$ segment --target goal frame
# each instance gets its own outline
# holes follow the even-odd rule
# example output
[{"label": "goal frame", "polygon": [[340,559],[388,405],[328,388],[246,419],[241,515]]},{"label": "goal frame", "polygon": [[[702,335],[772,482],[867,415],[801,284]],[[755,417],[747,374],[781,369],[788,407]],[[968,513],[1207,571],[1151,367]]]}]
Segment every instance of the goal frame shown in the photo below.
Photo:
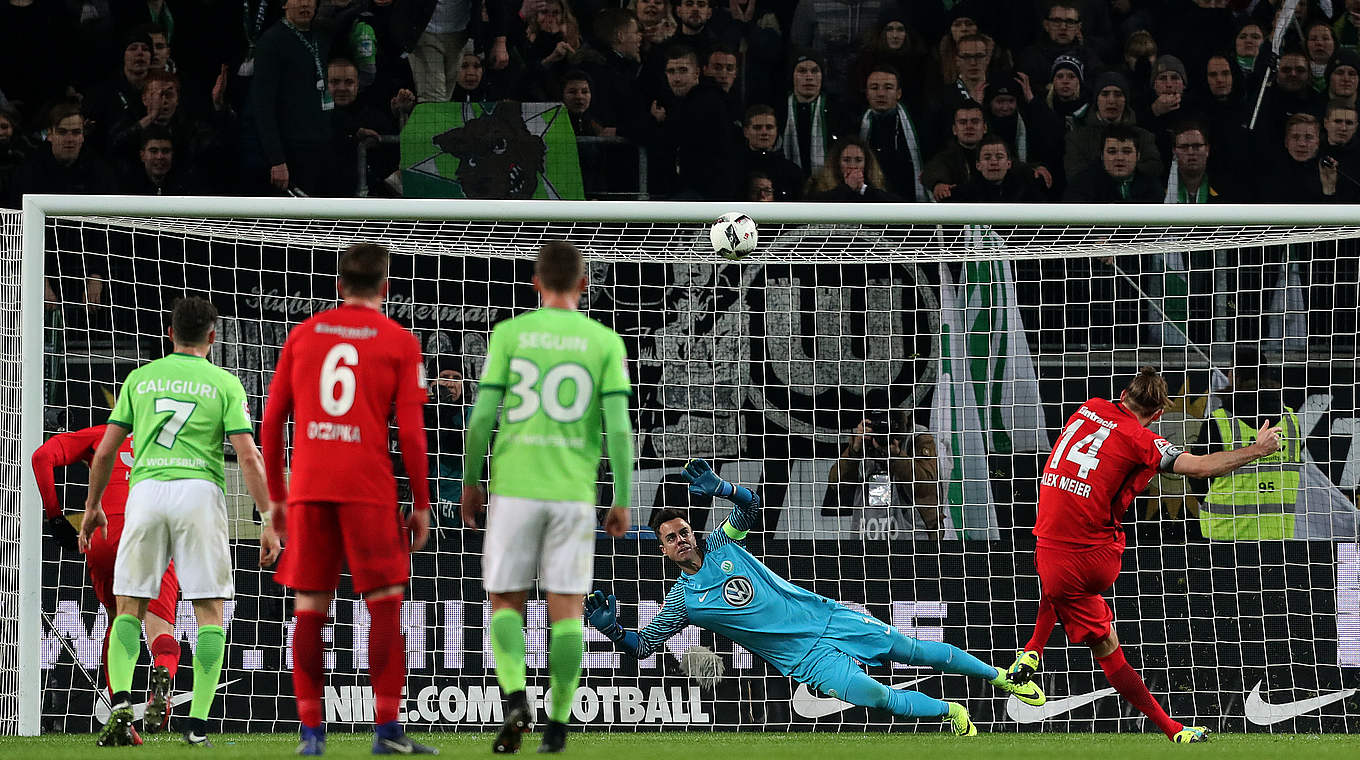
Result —
[{"label": "goal frame", "polygon": [[[1356,227],[1360,220],[1353,205],[1256,205],[944,204],[889,203],[873,204],[710,202],[502,200],[423,200],[356,198],[181,197],[28,195],[22,202],[21,318],[21,410],[42,409],[43,367],[43,309],[47,222],[49,218],[69,216],[140,218],[173,217],[320,220],[366,219],[452,221],[655,223],[704,223],[730,211],[746,212],[762,224],[970,225],[1060,225],[1197,227],[1202,226],[1323,226]],[[18,735],[35,736],[41,732],[42,678],[40,653],[42,508],[37,483],[25,465],[20,500],[18,679],[19,686]],[[21,414],[20,447],[21,457],[42,444],[42,414]],[[902,262],[922,260],[918,253],[904,254]]]}]

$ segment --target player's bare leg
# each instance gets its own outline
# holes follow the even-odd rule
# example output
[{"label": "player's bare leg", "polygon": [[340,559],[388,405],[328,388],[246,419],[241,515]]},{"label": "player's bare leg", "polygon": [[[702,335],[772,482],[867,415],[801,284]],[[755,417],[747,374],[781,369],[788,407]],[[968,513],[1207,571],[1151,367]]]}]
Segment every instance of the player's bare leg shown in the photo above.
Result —
[{"label": "player's bare leg", "polygon": [[146,635],[153,662],[149,683],[149,697],[144,717],[144,726],[146,730],[154,732],[162,731],[167,727],[170,716],[170,694],[181,653],[179,643],[175,636],[173,623],[153,613],[148,613],[144,620]]},{"label": "player's bare leg", "polygon": [[1208,729],[1201,727],[1188,727],[1170,718],[1148,690],[1140,675],[1127,663],[1115,633],[1112,628],[1106,636],[1088,644],[1110,683],[1123,698],[1142,712],[1171,740],[1178,743],[1195,743],[1207,741]]},{"label": "player's bare leg", "polygon": [[582,622],[583,612],[583,595],[547,593],[548,614],[551,621],[551,636],[549,650],[550,676],[552,700],[549,718],[538,753],[557,753],[564,749],[574,696],[579,683],[584,646]]},{"label": "player's bare leg", "polygon": [[519,750],[523,734],[532,729],[534,716],[528,705],[525,693],[526,675],[524,624],[524,607],[527,597],[527,590],[489,594],[493,610],[490,628],[491,639],[496,665],[496,675],[504,700],[504,721],[493,743],[493,751],[497,753],[514,753]]},{"label": "player's bare leg", "polygon": [[133,743],[133,716],[130,690],[134,671],[141,651],[142,626],[141,621],[145,614],[150,599],[118,596],[116,602],[117,615],[110,627],[110,642],[106,660],[110,690],[113,695],[109,720],[98,736],[97,746],[125,746]]},{"label": "player's bare leg", "polygon": [[193,660],[194,676],[190,714],[183,737],[191,747],[211,747],[206,732],[206,721],[215,697],[225,655],[225,633],[222,626],[223,616],[223,599],[194,599],[193,606],[198,628]]},{"label": "player's bare leg", "polygon": [[296,753],[309,756],[322,755],[325,749],[325,727],[322,720],[323,654],[322,630],[328,621],[327,617],[333,593],[323,592],[297,591],[295,595],[295,625],[292,645],[294,666],[293,673],[294,689],[300,723],[300,743]]},{"label": "player's bare leg", "polygon": [[368,645],[370,679],[375,697],[375,736],[372,747],[373,754],[439,754],[437,749],[416,742],[406,735],[398,716],[405,680],[405,644],[401,628],[400,615],[405,587],[395,585],[368,591],[363,595],[370,615],[370,633]]}]

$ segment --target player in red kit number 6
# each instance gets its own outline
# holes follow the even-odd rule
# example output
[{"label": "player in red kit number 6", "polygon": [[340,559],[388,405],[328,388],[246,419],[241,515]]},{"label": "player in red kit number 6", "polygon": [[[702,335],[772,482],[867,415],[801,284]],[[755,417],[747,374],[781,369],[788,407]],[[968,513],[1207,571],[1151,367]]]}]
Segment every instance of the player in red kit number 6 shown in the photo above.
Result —
[{"label": "player in red kit number 6", "polygon": [[1114,615],[1101,594],[1112,586],[1120,571],[1126,536],[1121,524],[1123,514],[1159,471],[1199,478],[1218,477],[1278,450],[1280,430],[1267,422],[1261,427],[1255,442],[1249,446],[1202,456],[1190,454],[1146,427],[1160,418],[1169,402],[1166,383],[1152,367],[1143,367],[1115,402],[1099,398],[1088,400],[1069,418],[1041,476],[1035,535],[1037,539],[1035,562],[1041,585],[1041,599],[1033,636],[1007,672],[1013,682],[1022,683],[1032,679],[1055,622],[1060,620],[1070,641],[1089,646],[1111,685],[1176,743],[1206,742],[1209,729],[1185,726],[1169,717],[1125,658],[1111,624]]},{"label": "player in red kit number 6", "polygon": [[[85,558],[96,599],[106,610],[110,625],[105,634],[101,659],[106,669],[113,620],[118,616],[113,589],[113,570],[123,527],[133,458],[132,437],[129,433],[118,449],[108,487],[104,491],[101,503],[108,521],[107,534],[95,532]],[[149,684],[151,693],[144,714],[144,727],[149,731],[161,731],[168,725],[171,708],[169,698],[181,655],[180,646],[174,632],[179,585],[171,562],[164,573],[159,596],[150,600],[144,624],[153,662]],[[90,463],[108,426],[100,425],[53,436],[34,452],[31,461],[51,535],[66,549],[77,549],[78,534],[63,515],[55,484],[54,468],[73,465],[78,462]],[[133,744],[141,744],[140,737],[133,730]]]},{"label": "player in red kit number 6", "polygon": [[[387,292],[388,250],[375,244],[355,244],[340,257],[338,290],[343,304],[309,318],[291,332],[281,352],[272,382],[262,429],[273,526],[280,537],[289,539],[275,579],[295,591],[294,685],[301,728],[300,755],[323,755],[326,737],[322,721],[323,631],[344,559],[356,590],[364,596],[371,618],[369,669],[375,700],[374,754],[437,754],[437,750],[409,739],[397,718],[405,679],[405,646],[400,627],[400,610],[409,576],[409,552],[424,547],[429,531],[429,496],[422,406],[427,396],[420,348],[415,336],[379,311]],[[388,449],[389,418],[394,408],[414,505],[405,521],[397,504],[396,481]],[[291,413],[295,423],[290,483],[284,475],[284,424]]]}]

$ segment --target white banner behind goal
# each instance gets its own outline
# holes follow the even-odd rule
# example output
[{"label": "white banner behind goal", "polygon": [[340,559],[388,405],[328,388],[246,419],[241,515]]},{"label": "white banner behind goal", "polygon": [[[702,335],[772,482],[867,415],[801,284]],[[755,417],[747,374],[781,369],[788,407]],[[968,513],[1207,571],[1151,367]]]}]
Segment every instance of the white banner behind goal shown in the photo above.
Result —
[{"label": "white banner behind goal", "polygon": [[[1195,447],[1211,446],[1217,408],[1246,417],[1293,415],[1302,477],[1279,534],[1260,541],[1242,526],[1206,518],[1207,484],[1162,477],[1129,513],[1130,545],[1112,597],[1120,638],[1171,714],[1226,730],[1360,731],[1360,552],[1356,545],[1360,407],[1355,399],[1360,229],[1329,209],[1219,210],[1138,209],[783,206],[745,209],[761,222],[761,249],[745,262],[724,262],[709,251],[705,221],[732,208],[700,204],[409,204],[68,198],[32,225],[45,199],[32,200],[26,220],[46,241],[22,272],[51,286],[53,303],[42,310],[42,382],[24,388],[24,418],[40,420],[45,434],[102,423],[126,372],[166,351],[165,322],[174,296],[208,296],[224,314],[212,360],[242,377],[258,422],[277,352],[292,325],[333,303],[337,253],[359,239],[386,243],[395,253],[388,313],[418,334],[434,384],[427,414],[438,528],[430,547],[413,558],[413,584],[404,610],[410,674],[404,718],[416,724],[476,730],[501,720],[479,580],[481,536],[464,534],[456,518],[463,429],[492,325],[538,304],[527,283],[535,248],[546,239],[571,239],[591,258],[587,312],[624,335],[632,366],[639,462],[633,497],[635,531],[597,543],[597,586],[620,596],[624,625],[637,628],[655,614],[676,569],[663,563],[645,522],[656,507],[687,506],[696,529],[717,527],[724,505],[690,502],[677,468],[693,455],[712,459],[722,476],[759,490],[766,515],[750,549],[789,580],[871,613],[915,637],[947,641],[1003,665],[1028,635],[1039,597],[1031,550],[1037,474],[1062,422],[1088,397],[1114,395],[1142,363],[1161,368],[1177,401],[1159,432]],[[860,730],[891,719],[807,692],[729,641],[690,628],[652,659],[633,664],[591,633],[574,719],[613,730],[656,727]],[[281,588],[255,567],[258,527],[238,475],[228,472],[239,596],[228,608],[228,659],[215,716],[229,729],[294,730],[287,650],[291,607]],[[80,557],[34,541],[24,547],[42,566],[41,606],[17,622],[33,631],[43,731],[89,731],[106,712],[98,663],[106,619],[95,603]],[[1143,730],[1108,697],[1046,719],[956,678],[874,668],[874,676],[968,703],[983,730]],[[334,607],[325,714],[334,728],[372,720],[365,668],[366,612],[349,593]],[[1065,646],[1058,632],[1045,656],[1044,686],[1052,696],[1094,695],[1105,685],[1085,648]],[[0,527],[0,659],[19,647],[8,567],[6,520]],[[531,684],[546,692],[546,609],[529,607]],[[874,439],[893,455],[845,456],[852,429],[867,417],[888,430]],[[684,653],[699,645],[718,652],[724,668],[716,684],[683,672]],[[58,474],[68,511],[80,506],[87,472],[78,465]],[[15,503],[19,473],[5,449],[5,504]],[[0,707],[18,697],[0,672]],[[24,463],[39,440],[24,440],[13,462]],[[1,412],[10,414],[11,374],[6,372]],[[192,640],[190,614],[182,604],[181,637]],[[21,443],[7,416],[4,446]],[[23,520],[41,520],[39,507],[25,502]]]}]

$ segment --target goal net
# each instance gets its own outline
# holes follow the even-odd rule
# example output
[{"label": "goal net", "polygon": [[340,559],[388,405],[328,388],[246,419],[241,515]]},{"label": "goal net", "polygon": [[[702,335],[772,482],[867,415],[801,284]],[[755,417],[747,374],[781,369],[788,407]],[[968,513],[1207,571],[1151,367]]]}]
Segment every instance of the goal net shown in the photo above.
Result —
[{"label": "goal net", "polygon": [[[44,435],[103,423],[126,373],[163,353],[170,302],[185,293],[209,297],[223,314],[211,360],[241,377],[258,424],[279,350],[291,326],[334,303],[337,253],[354,241],[379,241],[395,252],[387,313],[419,336],[432,384],[426,411],[436,525],[430,545],[412,558],[413,579],[403,613],[409,675],[403,717],[410,725],[482,731],[502,718],[487,629],[491,612],[480,584],[482,535],[463,532],[457,515],[464,430],[493,324],[538,305],[529,283],[536,248],[550,238],[576,242],[590,259],[585,311],[622,334],[630,357],[637,453],[632,532],[596,541],[596,586],[619,597],[623,625],[636,629],[653,617],[675,576],[645,524],[661,505],[687,507],[696,531],[716,529],[728,505],[689,497],[678,468],[694,456],[761,495],[764,524],[748,538],[749,549],[782,576],[923,639],[946,641],[1004,667],[1029,635],[1039,597],[1032,538],[1039,474],[1067,419],[1086,398],[1115,396],[1142,364],[1162,370],[1175,402],[1155,429],[1194,452],[1238,444],[1266,418],[1286,421],[1285,454],[1242,478],[1203,482],[1160,476],[1126,516],[1129,537],[1123,572],[1108,597],[1130,659],[1174,717],[1224,730],[1360,732],[1354,689],[1360,664],[1360,549],[1357,545],[1360,409],[1355,398],[1360,228],[1323,209],[1289,209],[1277,225],[1192,210],[895,208],[879,211],[816,205],[746,208],[761,224],[758,253],[737,263],[712,254],[705,222],[730,209],[701,204],[356,204],[303,201],[263,207],[200,206],[201,214],[110,198],[44,217],[43,387],[25,389],[24,416],[41,415]],[[652,658],[633,663],[587,626],[587,654],[572,719],[598,729],[938,730],[808,691],[729,640],[689,627]],[[257,563],[258,517],[230,460],[227,477],[238,594],[225,608],[229,650],[213,717],[224,730],[293,731],[289,597]],[[81,557],[45,542],[28,550],[42,561],[41,617],[16,623],[39,630],[42,731],[89,732],[108,714],[99,662],[107,616],[96,604]],[[967,703],[982,730],[1149,731],[1109,690],[1087,648],[1070,645],[1057,630],[1043,659],[1042,686],[1061,706],[1044,712],[998,697],[990,686],[912,668],[869,668],[880,681]],[[0,538],[0,715],[13,714],[14,589],[16,488],[36,440],[16,452],[14,262],[0,265],[3,296],[4,519]],[[327,626],[325,717],[334,730],[372,721],[365,607],[345,584]],[[547,615],[541,600],[527,607],[530,697],[545,719]],[[57,471],[60,497],[73,518],[83,502],[85,467]],[[175,693],[189,689],[192,608],[181,602],[177,631],[187,647]],[[608,504],[610,478],[602,469],[599,504]],[[40,508],[25,502],[23,520],[41,520]],[[146,686],[145,654],[133,690]]]}]

